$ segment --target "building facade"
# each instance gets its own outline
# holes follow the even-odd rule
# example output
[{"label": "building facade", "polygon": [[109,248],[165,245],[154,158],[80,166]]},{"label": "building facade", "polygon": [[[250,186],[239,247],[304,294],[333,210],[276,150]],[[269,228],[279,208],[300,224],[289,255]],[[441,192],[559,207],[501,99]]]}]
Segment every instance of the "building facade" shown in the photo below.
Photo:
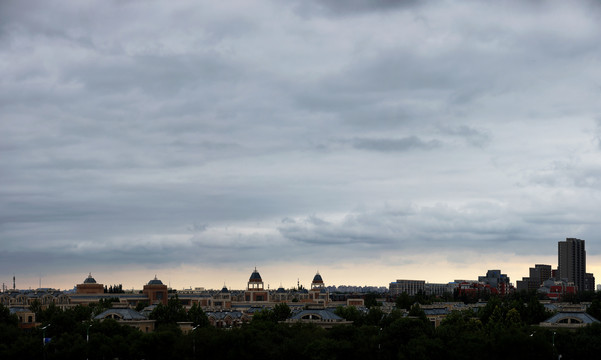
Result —
[{"label": "building facade", "polygon": [[419,292],[425,292],[425,280],[398,280],[395,282],[390,283],[389,287],[389,291],[390,295],[395,296],[400,294],[405,293],[412,296],[417,294]]},{"label": "building facade", "polygon": [[104,288],[103,284],[101,284],[97,283],[95,279],[92,276],[90,272],[87,278],[86,278],[82,284],[77,284],[76,287],[76,292],[79,294],[100,294],[104,293]]},{"label": "building facade", "polygon": [[517,291],[537,291],[544,282],[552,277],[552,269],[551,265],[541,264],[535,264],[535,266],[529,269],[529,277],[523,277],[521,281],[517,281]]},{"label": "building facade", "polygon": [[586,288],[585,284],[586,274],[586,260],[585,241],[580,239],[572,238],[567,238],[566,241],[562,241],[558,242],[558,277],[569,282],[573,282],[577,289],[577,291],[584,291]]},{"label": "building facade", "polygon": [[143,290],[143,294],[147,297],[149,302],[151,305],[161,303],[164,305],[167,305],[168,299],[168,287],[163,284],[161,280],[157,279],[156,274],[154,279],[150,280],[147,285],[144,285]]},{"label": "building facade", "polygon": [[257,302],[270,302],[269,291],[264,289],[264,283],[259,273],[256,268],[251,275],[247,284],[247,288],[244,294],[244,301],[254,303]]}]

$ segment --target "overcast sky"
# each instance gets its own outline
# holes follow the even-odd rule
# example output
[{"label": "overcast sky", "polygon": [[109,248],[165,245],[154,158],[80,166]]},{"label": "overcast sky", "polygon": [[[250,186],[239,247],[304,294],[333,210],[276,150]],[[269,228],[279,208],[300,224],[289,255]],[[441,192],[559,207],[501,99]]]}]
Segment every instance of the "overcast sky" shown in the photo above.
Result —
[{"label": "overcast sky", "polygon": [[587,240],[588,269],[601,278],[601,6],[597,1],[395,1],[391,0],[201,1],[1,1],[0,5],[0,280],[12,286],[13,272],[20,288],[43,286],[68,288],[82,282],[90,271],[98,282],[138,288],[155,276],[174,287],[243,288],[255,265],[270,287],[307,285],[318,270],[327,284],[382,285],[404,278],[443,282],[485,275],[487,269],[503,269],[515,283],[537,262],[557,266],[557,242],[571,236]]}]

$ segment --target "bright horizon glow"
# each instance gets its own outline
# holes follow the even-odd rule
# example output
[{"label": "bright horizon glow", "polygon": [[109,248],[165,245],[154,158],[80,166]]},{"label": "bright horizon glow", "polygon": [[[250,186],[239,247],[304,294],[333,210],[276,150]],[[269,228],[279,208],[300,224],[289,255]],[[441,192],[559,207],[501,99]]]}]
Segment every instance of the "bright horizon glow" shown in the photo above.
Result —
[{"label": "bright horizon glow", "polygon": [[[477,280],[478,276],[486,275],[487,270],[499,269],[510,277],[511,283],[515,285],[516,281],[528,276],[528,268],[533,267],[536,263],[526,263],[524,258],[516,258],[502,266],[494,266],[495,261],[488,261],[483,264],[468,264],[462,269],[446,269],[442,266],[429,269],[426,264],[403,267],[399,267],[398,277],[393,276],[388,268],[374,264],[369,265],[370,273],[366,276],[362,270],[351,266],[339,268],[323,267],[319,270],[306,266],[285,270],[285,264],[257,267],[266,286],[275,291],[280,285],[287,289],[296,287],[297,279],[307,289],[318,270],[327,286],[383,286],[388,288],[389,284],[399,279],[423,280],[429,283],[447,283],[456,280]],[[220,289],[225,285],[231,290],[244,290],[254,267],[244,270],[212,269],[186,266],[178,269],[164,269],[156,274],[163,283],[176,290],[181,290],[199,287],[216,290]],[[124,290],[141,290],[155,275],[152,271],[144,270],[128,271],[126,275],[119,271],[104,271],[92,272],[92,276],[100,283],[108,286],[122,284]],[[79,277],[72,275],[42,275],[42,288],[51,288],[69,290],[82,283],[88,273],[82,273]],[[20,278],[16,275],[17,289],[38,289],[39,278],[31,277]],[[536,264],[547,264],[556,269],[556,257],[541,258]],[[588,266],[586,271],[596,273],[601,271],[600,266]],[[601,257],[587,257],[587,262],[601,263]],[[444,264],[444,260],[436,259],[435,263]],[[198,276],[184,275],[186,274],[204,274]],[[12,278],[10,284],[4,283],[12,289]]]}]

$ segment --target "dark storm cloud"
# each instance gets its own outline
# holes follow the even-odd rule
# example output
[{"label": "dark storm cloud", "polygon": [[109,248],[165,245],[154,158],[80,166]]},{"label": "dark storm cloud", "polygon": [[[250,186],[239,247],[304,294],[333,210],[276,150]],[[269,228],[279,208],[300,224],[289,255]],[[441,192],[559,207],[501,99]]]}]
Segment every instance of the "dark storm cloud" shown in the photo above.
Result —
[{"label": "dark storm cloud", "polygon": [[310,1],[301,1],[296,3],[296,10],[303,14],[309,14],[322,13],[331,16],[357,15],[366,13],[387,11],[419,5],[419,1],[413,0],[374,0],[370,1],[352,0],[323,0],[325,1],[314,0]]},{"label": "dark storm cloud", "polygon": [[491,139],[490,135],[487,133],[468,126],[463,125],[457,126],[451,126],[444,124],[439,126],[442,133],[463,138],[464,138],[466,142],[474,146],[479,147],[483,147],[490,143]]},{"label": "dark storm cloud", "polygon": [[385,152],[402,152],[417,149],[429,150],[441,146],[440,140],[433,140],[425,141],[415,136],[398,139],[375,139],[357,138],[352,141],[353,147],[357,149],[374,151]]},{"label": "dark storm cloud", "polygon": [[[541,250],[536,243],[546,240],[544,233],[558,231],[565,226],[574,224],[591,225],[590,219],[576,219],[572,216],[563,212],[545,213],[542,209],[539,217],[531,217],[516,209],[511,209],[492,203],[472,203],[458,208],[440,204],[429,207],[404,207],[396,209],[384,208],[371,211],[353,212],[336,221],[323,221],[316,223],[308,219],[283,224],[278,228],[282,235],[296,242],[314,246],[321,245],[349,245],[360,244],[368,246],[363,251],[377,253],[377,249],[383,248],[407,251],[412,254],[425,253],[435,248],[440,252],[452,252],[457,245],[486,253],[495,252],[512,244],[520,244],[520,251],[529,254],[535,254]],[[512,250],[506,249],[510,254]]]},{"label": "dark storm cloud", "polygon": [[186,91],[191,91],[200,86],[205,82],[218,83],[224,81],[230,81],[236,78],[236,69],[228,65],[226,61],[212,54],[197,57],[186,55],[167,55],[163,56],[151,54],[128,57],[123,61],[116,61],[112,64],[105,59],[99,58],[96,63],[88,63],[70,68],[63,81],[68,82],[73,81],[81,84],[92,93],[104,94],[114,92],[126,92],[138,89],[143,92],[159,97],[181,94]]}]

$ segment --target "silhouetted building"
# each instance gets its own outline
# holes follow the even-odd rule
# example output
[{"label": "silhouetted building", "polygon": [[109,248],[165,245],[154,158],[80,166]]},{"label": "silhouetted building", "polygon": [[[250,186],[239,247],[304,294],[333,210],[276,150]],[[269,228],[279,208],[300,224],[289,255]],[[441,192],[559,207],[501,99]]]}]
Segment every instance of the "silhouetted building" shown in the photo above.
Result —
[{"label": "silhouetted building", "polygon": [[426,283],[424,289],[426,295],[442,296],[446,294],[453,294],[458,285],[457,283]]},{"label": "silhouetted building", "polygon": [[599,323],[599,320],[587,313],[584,309],[576,307],[568,308],[570,307],[565,307],[548,319],[538,325],[542,327],[561,329],[561,328],[574,329],[590,325],[595,323]]},{"label": "silhouetted building", "polygon": [[478,281],[491,287],[497,290],[500,295],[504,295],[508,293],[511,289],[509,277],[505,274],[501,274],[501,270],[488,270],[486,276],[479,276]]},{"label": "silhouetted building", "polygon": [[563,280],[558,280],[551,278],[552,279],[545,280],[542,285],[537,291],[538,293],[545,294],[549,300],[561,300],[565,295],[572,294],[576,294],[576,286],[571,282],[567,282]]},{"label": "silhouetted building", "polygon": [[595,291],[595,278],[593,274],[591,273],[586,273],[585,276],[585,286],[584,290],[587,291]]},{"label": "silhouetted building", "polygon": [[552,270],[551,265],[539,264],[535,264],[535,267],[529,269],[529,277],[523,277],[521,281],[517,281],[517,291],[536,291],[542,284],[546,280],[552,277]]},{"label": "silhouetted building", "polygon": [[232,304],[232,298],[231,293],[225,285],[224,285],[221,291],[215,294],[213,294],[213,306],[217,308],[226,309],[230,309]]},{"label": "silhouetted building", "polygon": [[567,238],[566,241],[562,241],[558,242],[558,271],[560,279],[567,279],[568,282],[573,282],[577,288],[577,291],[584,291],[586,288],[585,284],[586,264],[586,260],[585,241],[580,239],[572,238]]},{"label": "silhouetted building", "polygon": [[100,294],[104,293],[104,288],[103,284],[101,284],[97,283],[90,273],[87,278],[86,278],[82,284],[77,284],[76,287],[76,293],[79,294]]},{"label": "silhouetted building", "polygon": [[148,300],[151,305],[153,304],[162,303],[163,305],[167,305],[168,299],[168,290],[167,285],[164,285],[161,280],[157,279],[155,274],[155,278],[146,285],[144,285],[143,290],[143,294],[147,296]]},{"label": "silhouetted building", "polygon": [[400,294],[405,293],[412,296],[417,294],[419,292],[425,292],[425,280],[398,280],[395,282],[390,283],[389,288],[390,295],[395,296]]},{"label": "silhouetted building", "polygon": [[320,274],[318,272],[314,277],[311,285],[311,289],[309,292],[309,296],[311,301],[317,303],[327,303],[329,299],[329,293],[326,288],[323,280]]},{"label": "silhouetted building", "polygon": [[244,294],[244,298],[246,302],[269,302],[269,291],[265,290],[263,281],[259,273],[256,268],[251,275],[247,284],[247,288]]},{"label": "silhouetted building", "polygon": [[150,320],[145,316],[138,312],[134,310],[129,308],[114,308],[108,309],[98,315],[94,317],[94,320],[104,321],[106,319],[112,319],[123,325],[127,325],[132,327],[137,328],[141,331],[146,333],[154,331],[155,327],[155,320]]}]

